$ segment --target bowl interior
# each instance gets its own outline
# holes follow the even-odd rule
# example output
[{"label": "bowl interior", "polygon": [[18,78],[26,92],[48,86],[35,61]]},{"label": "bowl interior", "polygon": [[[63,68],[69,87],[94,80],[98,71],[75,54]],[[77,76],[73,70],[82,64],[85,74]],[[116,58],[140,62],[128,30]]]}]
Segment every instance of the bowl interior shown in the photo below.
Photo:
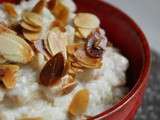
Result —
[{"label": "bowl interior", "polygon": [[101,21],[101,25],[106,31],[107,36],[109,40],[110,41],[111,41],[116,48],[120,49],[120,52],[129,59],[130,65],[130,66],[127,72],[127,85],[131,90],[137,81],[143,68],[144,62],[145,64],[144,49],[141,42],[141,40],[142,38],[137,31],[134,25],[132,25],[132,21],[129,21],[127,16],[126,16],[122,13],[113,7],[107,4],[102,4],[104,3],[99,1],[101,0],[94,0],[94,2],[91,0],[75,0],[76,3],[78,8],[77,12],[90,12],[95,14],[99,17]]}]

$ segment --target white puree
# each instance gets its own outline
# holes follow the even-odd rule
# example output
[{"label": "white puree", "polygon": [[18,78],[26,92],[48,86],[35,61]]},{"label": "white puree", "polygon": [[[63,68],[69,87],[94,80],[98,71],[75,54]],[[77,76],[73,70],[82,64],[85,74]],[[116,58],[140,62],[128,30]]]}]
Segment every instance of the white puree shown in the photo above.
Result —
[{"label": "white puree", "polygon": [[[68,107],[75,93],[79,90],[83,88],[87,88],[89,90],[90,94],[89,106],[87,110],[86,115],[95,115],[110,107],[122,97],[126,94],[127,90],[124,86],[126,81],[125,73],[128,67],[128,60],[124,57],[114,48],[108,47],[104,55],[103,60],[103,65],[101,69],[98,69],[79,74],[77,78],[79,82],[76,88],[70,93],[64,96],[54,97],[52,94],[52,89],[48,89],[43,87],[39,85],[37,81],[38,77],[38,72],[32,69],[29,65],[25,66],[21,66],[21,70],[17,73],[17,83],[15,88],[11,90],[6,90],[0,87],[0,120],[16,120],[22,116],[22,115],[26,115],[30,117],[41,117],[45,120],[68,120],[67,113]],[[29,6],[31,7],[35,4],[37,0],[33,0],[29,3],[25,3],[27,2],[22,3],[22,6],[18,6],[17,9],[20,13],[22,8],[25,9]],[[66,0],[71,3],[66,5],[71,5],[70,9],[73,11],[77,8],[75,6],[71,0]],[[42,97],[42,91],[47,94],[46,96],[49,101],[48,101]],[[46,13],[49,19],[55,19],[50,17],[50,13]],[[1,19],[2,21],[4,16],[2,11]],[[0,13],[1,15],[1,10]]]}]

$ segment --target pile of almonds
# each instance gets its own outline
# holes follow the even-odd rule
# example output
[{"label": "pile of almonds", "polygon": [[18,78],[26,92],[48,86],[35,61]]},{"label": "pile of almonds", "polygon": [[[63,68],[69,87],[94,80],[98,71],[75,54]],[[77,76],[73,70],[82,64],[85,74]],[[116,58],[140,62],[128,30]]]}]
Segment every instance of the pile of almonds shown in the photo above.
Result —
[{"label": "pile of almonds", "polygon": [[[4,85],[8,89],[12,89],[16,86],[16,81],[15,76],[19,69],[19,64],[31,64],[34,69],[36,65],[37,71],[40,71],[39,80],[39,84],[46,87],[53,87],[60,84],[61,88],[62,95],[67,94],[73,91],[77,84],[76,77],[78,73],[83,72],[88,69],[97,69],[101,68],[102,64],[102,60],[103,54],[107,45],[107,39],[104,32],[100,27],[100,21],[97,16],[90,13],[77,13],[73,20],[73,24],[75,29],[75,38],[74,43],[66,44],[70,38],[66,35],[65,31],[65,27],[68,23],[69,11],[67,7],[62,3],[58,0],[50,0],[47,4],[47,0],[39,0],[39,1],[32,10],[24,11],[21,16],[21,20],[16,23],[21,26],[22,34],[19,34],[19,32],[2,23],[0,25],[0,79]],[[89,100],[89,91],[86,89],[82,89],[76,93],[70,105],[68,110],[69,114],[73,117],[77,116],[81,116],[87,109],[88,104]],[[42,15],[43,9],[47,7],[56,18],[54,22],[46,32],[46,38],[41,36],[43,28],[43,19]],[[4,11],[11,16],[18,16],[13,4],[9,3],[4,3]],[[61,79],[67,75],[69,77],[64,81]]]}]

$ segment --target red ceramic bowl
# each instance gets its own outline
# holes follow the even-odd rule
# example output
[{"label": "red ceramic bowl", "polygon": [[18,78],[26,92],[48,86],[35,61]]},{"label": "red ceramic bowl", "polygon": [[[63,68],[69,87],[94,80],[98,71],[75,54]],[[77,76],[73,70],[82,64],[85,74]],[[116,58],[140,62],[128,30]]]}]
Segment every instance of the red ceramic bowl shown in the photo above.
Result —
[{"label": "red ceramic bowl", "polygon": [[[90,12],[96,14],[101,20],[101,24],[102,26],[106,31],[108,39],[113,43],[115,47],[119,48],[120,50],[123,54],[125,56],[129,59],[130,65],[130,66],[127,72],[127,85],[130,89],[130,92],[118,103],[111,108],[93,117],[92,119],[101,120],[133,120],[137,110],[140,105],[141,105],[143,97],[148,81],[149,74],[150,70],[150,51],[149,46],[145,37],[143,33],[135,23],[132,19],[131,19],[125,14],[118,9],[100,0],[75,0],[76,3],[78,8],[78,12]],[[14,0],[7,0],[10,1],[16,1]],[[0,0],[1,2],[4,0]]]}]

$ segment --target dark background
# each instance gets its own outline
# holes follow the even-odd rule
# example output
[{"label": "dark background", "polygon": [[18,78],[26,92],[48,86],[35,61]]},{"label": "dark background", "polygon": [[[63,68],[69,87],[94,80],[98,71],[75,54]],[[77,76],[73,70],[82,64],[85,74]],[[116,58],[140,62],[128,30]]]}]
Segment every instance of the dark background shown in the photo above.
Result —
[{"label": "dark background", "polygon": [[149,84],[144,97],[143,103],[141,107],[138,112],[135,120],[160,120],[160,55],[159,55],[155,52],[152,51],[152,58],[151,73],[149,81]]}]

